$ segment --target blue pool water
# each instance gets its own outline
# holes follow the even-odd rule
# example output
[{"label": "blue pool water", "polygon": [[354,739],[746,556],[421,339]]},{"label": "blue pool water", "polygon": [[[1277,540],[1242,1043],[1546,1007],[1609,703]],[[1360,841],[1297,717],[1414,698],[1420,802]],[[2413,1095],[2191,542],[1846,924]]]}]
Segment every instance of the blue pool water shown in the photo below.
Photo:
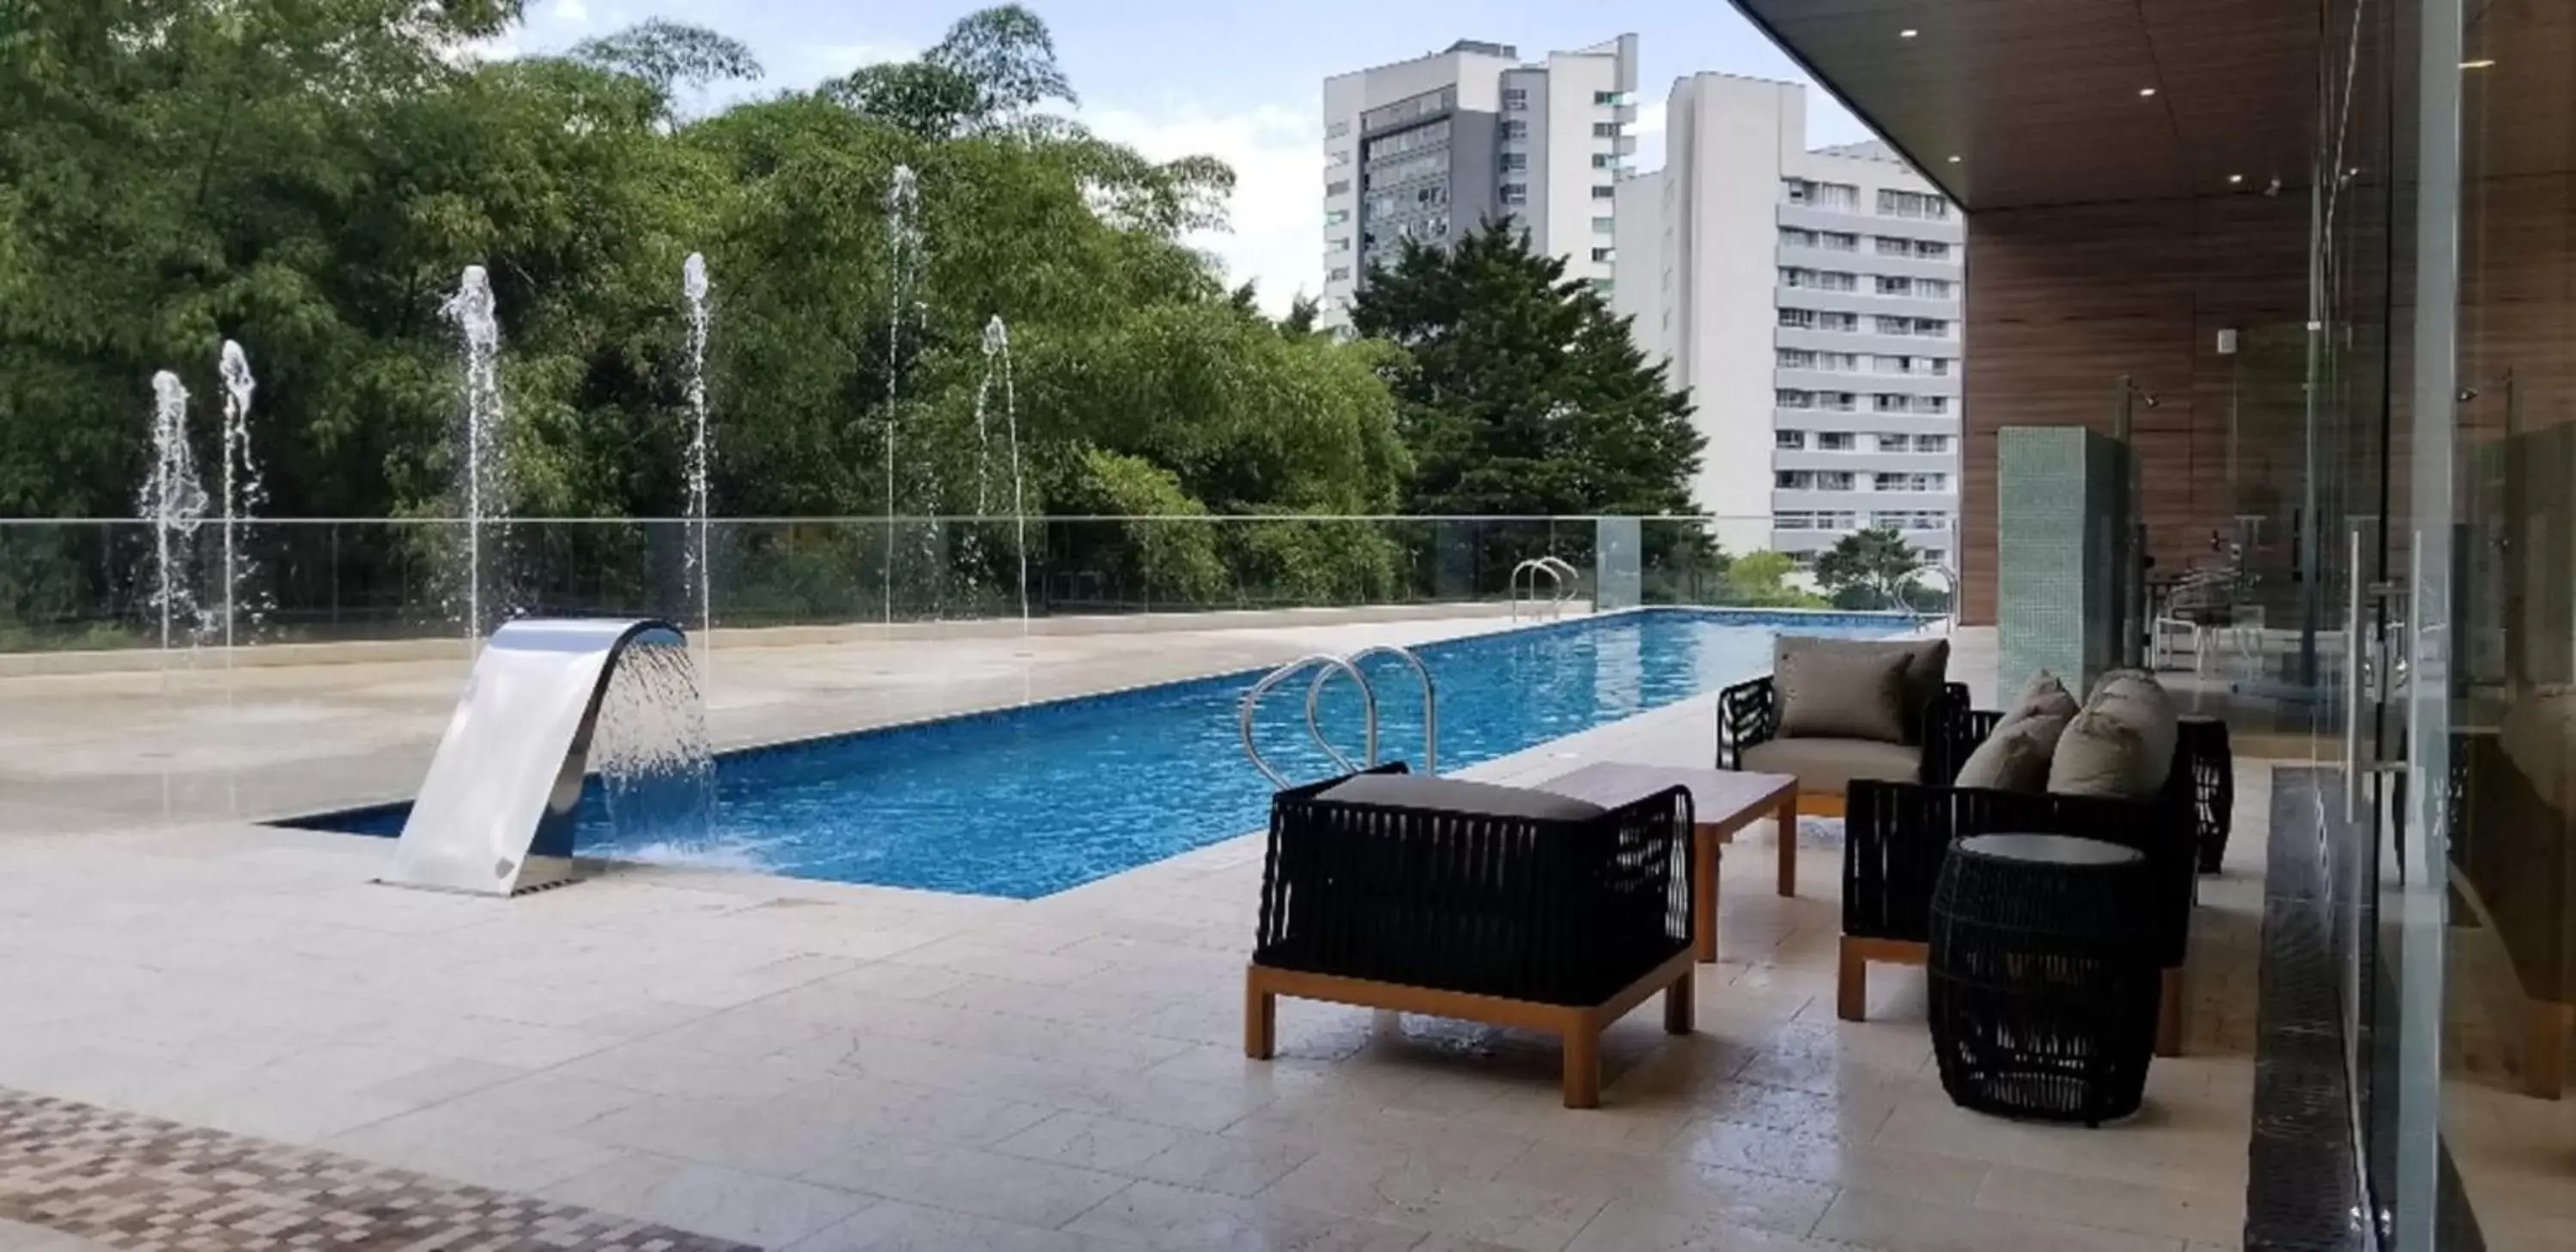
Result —
[{"label": "blue pool water", "polygon": [[[714,846],[686,849],[623,847],[595,793],[576,824],[576,846],[581,855],[685,860],[806,878],[1020,898],[1043,896],[1263,826],[1272,787],[1241,755],[1237,703],[1260,672],[1247,672],[727,754],[718,759]],[[1700,694],[1765,671],[1776,633],[1886,635],[1889,619],[1653,609],[1439,642],[1416,648],[1440,684],[1440,768],[1445,773]],[[1298,781],[1334,772],[1304,728],[1304,681],[1292,681],[1267,698],[1255,735],[1274,766]],[[1421,765],[1420,683],[1399,659],[1379,657],[1367,666],[1381,701],[1381,757]],[[1321,723],[1348,756],[1360,756],[1359,697],[1344,678],[1323,699]],[[398,835],[406,808],[395,805],[294,822],[363,834]]]}]

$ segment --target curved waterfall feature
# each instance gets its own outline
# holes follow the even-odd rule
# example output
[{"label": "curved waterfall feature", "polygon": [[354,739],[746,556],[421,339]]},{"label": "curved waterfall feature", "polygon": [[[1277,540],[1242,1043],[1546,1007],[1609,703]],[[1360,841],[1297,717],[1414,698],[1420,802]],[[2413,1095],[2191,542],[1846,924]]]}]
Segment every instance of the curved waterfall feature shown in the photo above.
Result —
[{"label": "curved waterfall feature", "polygon": [[[559,620],[526,618],[500,627],[479,656],[397,844],[395,868],[384,880],[390,884],[501,896],[557,885],[574,878],[572,833],[605,697],[621,658],[643,664],[686,663],[686,638],[676,626],[650,619]],[[671,758],[683,760],[702,748],[674,744]]]}]

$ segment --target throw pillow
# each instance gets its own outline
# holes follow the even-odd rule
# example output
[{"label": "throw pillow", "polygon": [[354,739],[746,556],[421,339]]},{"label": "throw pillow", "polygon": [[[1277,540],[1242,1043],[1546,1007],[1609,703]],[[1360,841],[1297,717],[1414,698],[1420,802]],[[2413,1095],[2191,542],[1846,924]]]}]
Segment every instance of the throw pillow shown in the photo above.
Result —
[{"label": "throw pillow", "polygon": [[2070,720],[2079,710],[2079,704],[2058,677],[2049,671],[2043,670],[2029,681],[1998,723],[1995,734],[2033,717],[2051,717]]},{"label": "throw pillow", "polygon": [[2096,682],[2084,708],[2103,712],[2133,726],[2139,733],[2146,756],[2141,768],[2151,771],[2155,784],[2160,787],[2171,769],[2178,740],[2178,712],[2167,692],[2151,674],[2141,670],[2118,670],[2106,672]]},{"label": "throw pillow", "polygon": [[1910,655],[1902,652],[1864,652],[1796,649],[1779,657],[1774,676],[1775,691],[1780,701],[1780,735],[1784,738],[1842,738],[1901,744],[1904,740],[1904,683]]},{"label": "throw pillow", "polygon": [[1856,640],[1811,636],[1782,635],[1775,642],[1775,676],[1780,661],[1793,653],[1813,651],[1851,655],[1899,654],[1907,659],[1900,701],[1902,738],[1892,741],[1911,745],[1918,741],[1923,710],[1941,695],[1946,684],[1950,642],[1946,637],[1923,640]]},{"label": "throw pillow", "polygon": [[1978,788],[2034,793],[2048,789],[2054,754],[2070,718],[2057,716],[2033,716],[1995,730],[1972,752],[1953,783],[1960,788]]},{"label": "throw pillow", "polygon": [[2140,798],[2154,795],[2161,787],[2165,771],[2151,768],[2149,748],[2138,725],[2100,709],[2089,707],[2068,721],[2053,752],[2046,786],[2049,793]]}]

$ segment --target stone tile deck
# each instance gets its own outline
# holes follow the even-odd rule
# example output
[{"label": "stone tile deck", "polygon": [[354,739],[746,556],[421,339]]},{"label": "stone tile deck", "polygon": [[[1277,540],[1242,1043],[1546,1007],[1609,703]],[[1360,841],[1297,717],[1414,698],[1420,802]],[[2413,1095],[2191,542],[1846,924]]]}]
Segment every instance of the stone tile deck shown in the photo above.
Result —
[{"label": "stone tile deck", "polygon": [[[2244,1184],[2264,769],[2240,761],[2240,825],[2227,876],[2207,883],[2196,928],[2190,1056],[2156,1063],[2142,1115],[2100,1131],[2003,1123],[1952,1108],[1931,1071],[1920,973],[1880,969],[1867,1023],[1832,1016],[1838,850],[1829,827],[1801,839],[1801,896],[1772,895],[1768,827],[1749,830],[1721,873],[1720,963],[1699,967],[1698,1034],[1667,1037],[1652,1002],[1608,1035],[1603,1109],[1560,1108],[1552,1039],[1291,1000],[1280,1004],[1278,1061],[1242,1059],[1240,975],[1252,927],[1260,843],[1241,837],[1040,900],[1022,902],[644,867],[509,902],[404,892],[368,885],[389,851],[381,841],[225,823],[0,836],[0,1086],[769,1248],[838,1252],[860,1249],[1586,1249],[2189,1252],[2236,1246]],[[1703,763],[1714,737],[1713,702],[1705,697],[1487,764],[1478,776],[1535,781],[1592,759]]]}]

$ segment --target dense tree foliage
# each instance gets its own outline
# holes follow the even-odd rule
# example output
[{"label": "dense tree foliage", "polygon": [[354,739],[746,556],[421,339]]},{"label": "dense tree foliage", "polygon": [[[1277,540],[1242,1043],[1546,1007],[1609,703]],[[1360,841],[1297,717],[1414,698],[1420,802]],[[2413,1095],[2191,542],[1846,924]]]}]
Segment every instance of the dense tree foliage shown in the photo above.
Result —
[{"label": "dense tree foliage", "polygon": [[[1389,510],[1407,471],[1377,348],[1281,334],[1246,301],[1231,301],[1184,233],[1221,224],[1232,172],[1206,157],[1157,163],[1043,110],[1074,100],[1040,19],[1014,6],[971,14],[919,59],[687,118],[681,93],[759,74],[746,48],[713,32],[657,20],[552,56],[478,63],[469,50],[517,20],[520,0],[44,0],[0,12],[0,331],[0,514],[110,516],[126,512],[143,458],[150,374],[174,368],[200,397],[198,430],[210,429],[217,345],[238,338],[262,380],[255,437],[275,515],[434,513],[449,507],[457,400],[454,334],[438,310],[466,264],[487,265],[501,305],[515,511],[553,515],[670,515],[683,507],[682,257],[703,250],[715,281],[716,508],[732,514],[874,514],[887,508],[883,447],[891,434],[906,465],[893,502],[909,512],[974,510],[984,452],[971,420],[986,321],[1003,317],[1019,350],[1032,508],[1103,508],[1155,481],[1176,513]],[[917,170],[926,265],[896,346],[885,203],[898,163]]]},{"label": "dense tree foliage", "polygon": [[1418,462],[1405,502],[1410,512],[1434,514],[1680,514],[1692,511],[1687,488],[1705,441],[1691,428],[1688,398],[1669,391],[1663,365],[1649,365],[1633,342],[1627,325],[1586,282],[1564,278],[1564,261],[1532,252],[1526,231],[1509,220],[1484,223],[1443,250],[1408,240],[1394,267],[1377,269],[1352,310],[1360,334],[1390,341],[1409,352],[1409,366],[1394,375],[1402,433]]},{"label": "dense tree foliage", "polygon": [[1872,528],[1849,533],[1817,558],[1814,569],[1816,580],[1838,607],[1857,609],[1908,608],[1908,595],[1923,568],[1922,554],[1905,542],[1900,532],[1890,528]]}]

